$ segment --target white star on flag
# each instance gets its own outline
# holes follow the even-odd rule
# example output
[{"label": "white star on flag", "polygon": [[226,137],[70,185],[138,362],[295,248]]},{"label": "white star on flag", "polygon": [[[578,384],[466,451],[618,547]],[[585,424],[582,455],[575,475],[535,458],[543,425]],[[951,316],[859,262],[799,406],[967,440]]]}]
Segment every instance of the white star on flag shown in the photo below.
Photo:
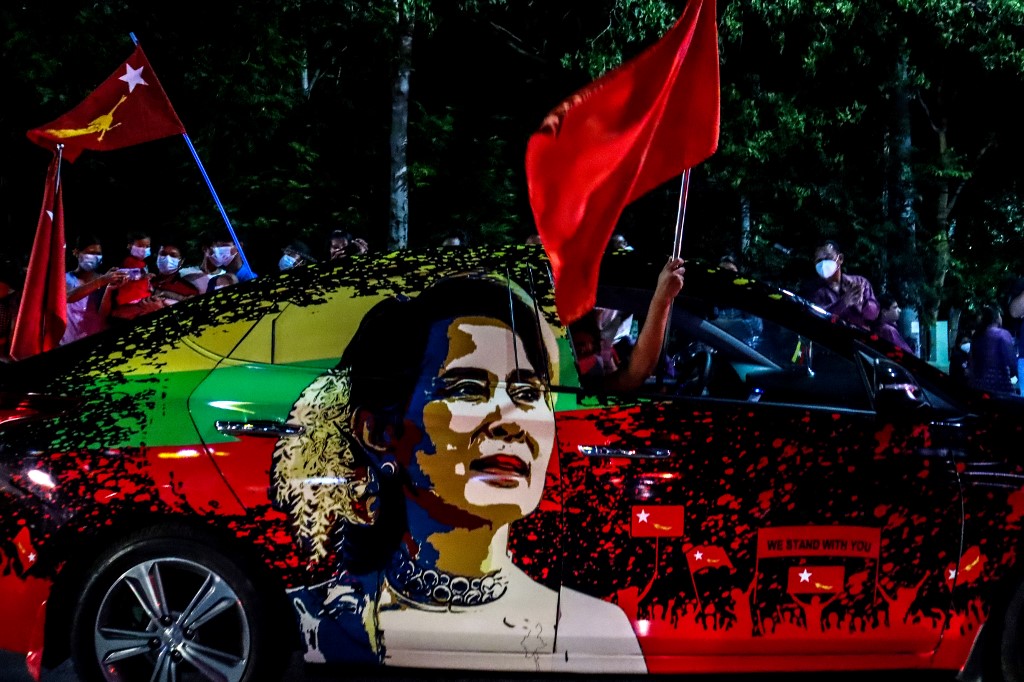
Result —
[{"label": "white star on flag", "polygon": [[136,85],[149,85],[142,77],[142,72],[145,67],[139,67],[138,69],[134,69],[128,64],[126,64],[126,74],[118,79],[127,83],[129,87],[129,93],[132,93]]},{"label": "white star on flag", "polygon": [[812,573],[805,568],[802,572],[798,574],[800,578],[800,582],[809,582],[809,580],[812,575]]},{"label": "white star on flag", "polygon": [[703,558],[703,553],[699,550],[694,553],[694,559],[698,561],[699,561]]},{"label": "white star on flag", "polygon": [[637,514],[639,523],[647,523],[649,517],[649,513],[644,510],[642,510]]},{"label": "white star on flag", "polygon": [[949,569],[948,576],[948,580],[953,580],[955,579],[957,574],[957,570],[955,569]]}]

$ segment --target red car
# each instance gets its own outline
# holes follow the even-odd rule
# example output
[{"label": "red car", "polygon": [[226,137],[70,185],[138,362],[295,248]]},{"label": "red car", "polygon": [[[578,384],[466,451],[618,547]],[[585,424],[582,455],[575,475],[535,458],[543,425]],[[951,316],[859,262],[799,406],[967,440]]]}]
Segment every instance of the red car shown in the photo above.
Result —
[{"label": "red car", "polygon": [[658,371],[636,391],[593,389],[588,373],[597,365],[627,364],[661,266],[634,252],[610,256],[602,274],[594,354],[584,357],[555,313],[549,269],[539,247],[405,251],[298,268],[199,297],[109,331],[0,369],[0,585],[5,606],[0,648],[22,654],[34,675],[71,657],[83,680],[250,680],[271,678],[297,649],[307,662],[589,673],[670,673],[911,668],[984,672],[987,680],[1024,678],[1019,625],[1024,599],[1018,560],[1024,504],[1022,400],[975,393],[923,361],[835,320],[792,293],[695,262],[688,263]]}]

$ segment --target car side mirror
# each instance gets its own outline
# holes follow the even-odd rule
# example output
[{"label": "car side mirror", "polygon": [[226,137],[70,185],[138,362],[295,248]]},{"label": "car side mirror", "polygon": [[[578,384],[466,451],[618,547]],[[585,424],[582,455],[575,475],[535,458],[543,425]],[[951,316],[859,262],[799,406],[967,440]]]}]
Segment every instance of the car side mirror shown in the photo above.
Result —
[{"label": "car side mirror", "polygon": [[898,414],[928,406],[928,402],[922,389],[905,369],[892,362],[885,361],[879,363],[876,367],[876,381],[875,404],[876,410],[880,413],[888,415]]},{"label": "car side mirror", "polygon": [[875,395],[875,402],[876,410],[880,413],[889,414],[918,409],[928,405],[919,386],[913,383],[894,383],[881,385]]}]

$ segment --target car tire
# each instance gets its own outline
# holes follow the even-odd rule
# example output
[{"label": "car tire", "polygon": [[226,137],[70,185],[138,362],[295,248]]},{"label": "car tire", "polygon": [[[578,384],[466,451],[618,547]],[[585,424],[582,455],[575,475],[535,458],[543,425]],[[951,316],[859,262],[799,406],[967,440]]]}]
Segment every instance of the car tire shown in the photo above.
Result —
[{"label": "car tire", "polygon": [[1002,628],[1000,633],[999,662],[1003,682],[1024,682],[1024,582],[1018,585],[1003,614]]},{"label": "car tire", "polygon": [[286,651],[270,635],[267,618],[257,590],[241,568],[212,545],[186,536],[149,534],[134,537],[102,556],[85,582],[81,600],[75,610],[71,633],[72,655],[78,675],[83,681],[106,682],[155,679],[184,681],[222,679],[228,682],[251,682],[256,679],[271,679],[282,669]]}]

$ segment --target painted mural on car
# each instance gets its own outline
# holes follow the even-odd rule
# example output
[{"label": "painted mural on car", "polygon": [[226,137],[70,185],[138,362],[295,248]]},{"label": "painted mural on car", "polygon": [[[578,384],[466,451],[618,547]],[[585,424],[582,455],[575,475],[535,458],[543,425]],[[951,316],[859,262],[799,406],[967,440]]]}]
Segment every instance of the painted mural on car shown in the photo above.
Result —
[{"label": "painted mural on car", "polygon": [[[555,317],[547,271],[537,249],[463,250],[357,259],[343,267],[302,269],[222,293],[9,371],[2,387],[69,397],[74,407],[36,420],[24,405],[1,412],[0,453],[0,588],[11,615],[0,626],[0,648],[23,652],[37,673],[46,655],[67,655],[73,594],[102,550],[132,530],[177,519],[223,540],[222,553],[275,585],[282,614],[294,621],[294,642],[309,662],[355,661],[395,665],[430,665],[429,651],[481,654],[474,667],[631,672],[898,667],[959,668],[1016,569],[1015,542],[1024,508],[1024,473],[1001,444],[1020,437],[1020,427],[982,412],[965,435],[923,418],[885,422],[869,411],[674,397],[587,396],[580,393],[568,335]],[[275,424],[275,438],[247,430],[262,424]]]}]

